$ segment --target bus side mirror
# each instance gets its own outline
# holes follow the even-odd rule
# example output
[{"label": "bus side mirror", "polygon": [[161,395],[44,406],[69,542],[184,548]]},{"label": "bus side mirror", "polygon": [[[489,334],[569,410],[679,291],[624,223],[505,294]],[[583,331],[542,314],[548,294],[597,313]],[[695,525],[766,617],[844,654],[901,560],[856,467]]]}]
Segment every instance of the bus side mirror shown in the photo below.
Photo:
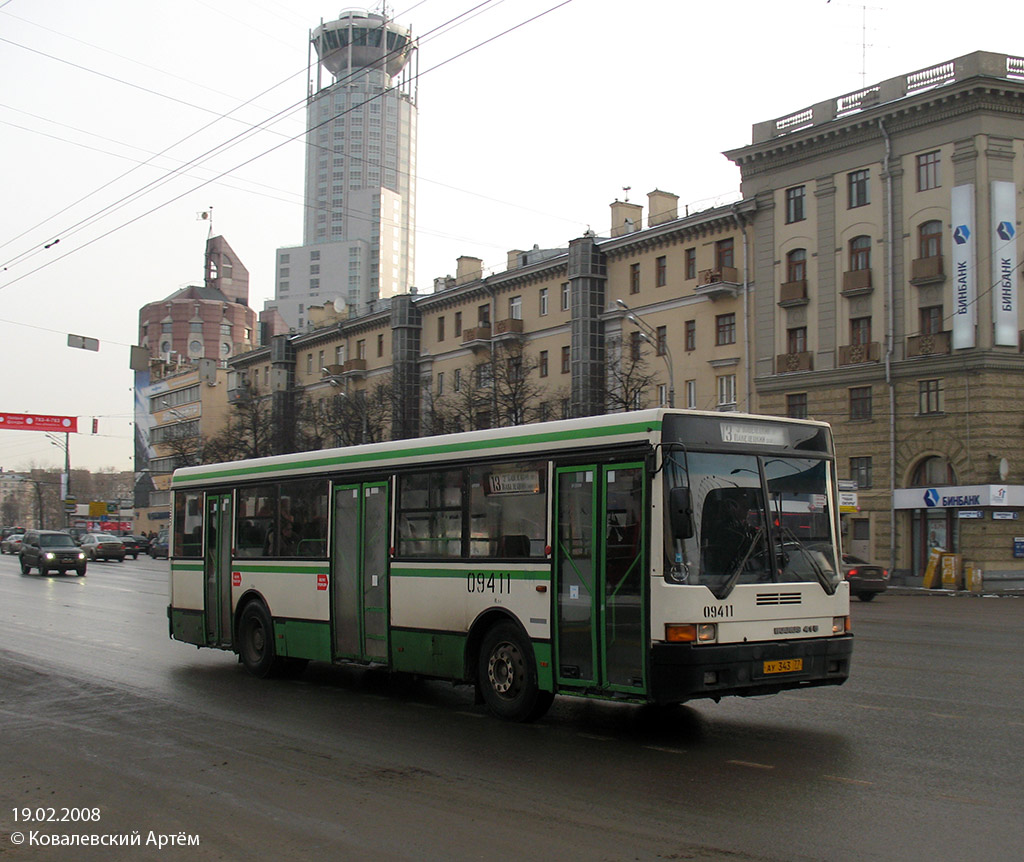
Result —
[{"label": "bus side mirror", "polygon": [[691,538],[694,534],[690,491],[689,487],[674,487],[669,490],[669,506],[670,524],[673,538],[682,540]]}]

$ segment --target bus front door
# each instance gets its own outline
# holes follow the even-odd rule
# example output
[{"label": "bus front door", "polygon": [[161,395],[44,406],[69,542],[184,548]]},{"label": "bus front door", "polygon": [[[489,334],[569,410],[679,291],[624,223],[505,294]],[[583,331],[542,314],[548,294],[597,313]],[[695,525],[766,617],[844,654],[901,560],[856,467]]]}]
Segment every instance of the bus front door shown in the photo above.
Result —
[{"label": "bus front door", "polygon": [[386,481],[339,486],[334,487],[334,539],[331,587],[333,642],[334,657],[376,662],[388,662],[388,553],[388,487]]},{"label": "bus front door", "polygon": [[555,583],[556,604],[555,655],[559,686],[564,689],[599,690],[640,694],[646,691],[645,653],[647,580],[644,569],[646,523],[644,467],[640,462],[609,465],[560,468],[556,471],[557,505]]},{"label": "bus front door", "polygon": [[230,494],[208,494],[206,498],[204,565],[204,611],[206,646],[231,646],[232,640],[231,569],[232,498]]}]

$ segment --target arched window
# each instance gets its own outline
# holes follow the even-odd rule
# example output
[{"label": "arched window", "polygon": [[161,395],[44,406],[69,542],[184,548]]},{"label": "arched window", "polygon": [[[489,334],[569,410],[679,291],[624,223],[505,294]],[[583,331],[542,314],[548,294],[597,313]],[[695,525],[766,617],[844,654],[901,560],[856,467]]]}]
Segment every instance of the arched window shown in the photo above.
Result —
[{"label": "arched window", "polygon": [[871,266],[871,238],[867,236],[863,235],[854,238],[850,243],[850,270],[855,271],[868,270]]},{"label": "arched window", "polygon": [[791,251],[787,254],[786,261],[786,281],[790,282],[805,281],[807,277],[806,261],[807,257],[805,249],[800,248]]},{"label": "arched window", "polygon": [[926,258],[934,258],[940,256],[941,252],[942,223],[938,220],[931,220],[924,223],[919,226],[919,257],[923,259]]},{"label": "arched window", "polygon": [[931,456],[920,461],[914,469],[910,483],[910,487],[930,487],[956,484],[956,476],[952,466],[946,459],[939,456]]}]

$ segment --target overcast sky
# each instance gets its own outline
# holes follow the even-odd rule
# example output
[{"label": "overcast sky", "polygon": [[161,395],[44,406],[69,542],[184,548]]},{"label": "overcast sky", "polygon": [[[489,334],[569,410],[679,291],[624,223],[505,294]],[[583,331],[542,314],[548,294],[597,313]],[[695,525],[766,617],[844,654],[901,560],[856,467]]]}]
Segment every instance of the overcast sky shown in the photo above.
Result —
[{"label": "overcast sky", "polygon": [[[259,312],[273,295],[274,250],[302,242],[303,133],[309,30],[348,6],[308,0],[0,0],[0,163],[4,204],[0,210],[0,412],[76,415],[83,433],[71,437],[72,467],[131,469],[133,380],[127,364],[141,306],[201,280],[208,225],[196,213],[213,209],[213,231],[226,237],[250,273],[250,305]],[[738,199],[739,175],[721,151],[750,143],[750,126],[875,82],[978,50],[1024,54],[1024,8],[1011,2],[875,0],[869,5],[821,0],[734,0],[728,4],[665,0],[409,0],[388,3],[391,14],[420,38],[416,284],[424,292],[464,254],[482,258],[488,271],[503,270],[508,249],[563,246],[589,228],[607,236],[610,202],[624,196],[646,205],[646,193],[656,188],[675,193],[693,210]],[[0,431],[0,466],[7,470],[63,464],[63,452],[38,432]],[[66,347],[68,332],[100,339],[99,354]],[[99,435],[89,435],[92,417],[99,417]]]}]

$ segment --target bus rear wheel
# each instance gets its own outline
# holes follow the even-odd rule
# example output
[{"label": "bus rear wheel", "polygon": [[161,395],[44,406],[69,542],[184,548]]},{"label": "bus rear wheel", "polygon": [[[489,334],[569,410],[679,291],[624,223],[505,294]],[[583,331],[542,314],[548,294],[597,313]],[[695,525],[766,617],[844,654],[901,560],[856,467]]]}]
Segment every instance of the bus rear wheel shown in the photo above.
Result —
[{"label": "bus rear wheel", "polygon": [[246,606],[241,615],[238,626],[239,654],[245,668],[256,677],[265,678],[274,675],[281,665],[281,661],[277,656],[274,642],[273,625],[269,612],[261,601],[253,601]]},{"label": "bus rear wheel", "polygon": [[554,693],[540,690],[534,653],[529,641],[513,622],[502,622],[490,629],[483,639],[479,655],[477,680],[484,702],[493,714],[503,719],[520,722],[530,722],[539,718],[550,708]]}]

